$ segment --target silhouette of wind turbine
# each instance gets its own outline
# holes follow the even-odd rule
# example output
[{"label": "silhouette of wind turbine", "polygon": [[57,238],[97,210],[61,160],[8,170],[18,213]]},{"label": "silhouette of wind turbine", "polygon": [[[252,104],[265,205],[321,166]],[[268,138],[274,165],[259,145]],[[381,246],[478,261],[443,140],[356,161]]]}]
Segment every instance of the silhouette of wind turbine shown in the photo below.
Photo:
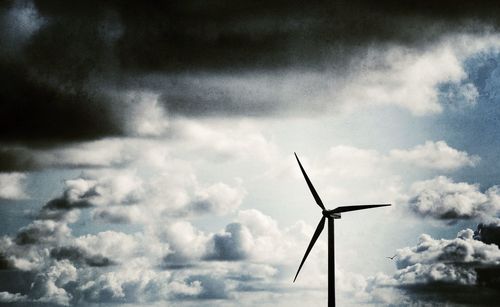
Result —
[{"label": "silhouette of wind turbine", "polygon": [[335,274],[334,267],[335,269],[334,258],[334,219],[341,219],[341,212],[346,212],[372,208],[390,206],[390,204],[376,204],[368,205],[346,206],[341,206],[331,210],[327,210],[306,173],[296,153],[294,153],[300,168],[307,184],[317,204],[322,210],[322,217],[315,231],[295,276],[294,283],[306,259],[318,238],[324,229],[325,219],[328,219],[328,307],[335,307]]}]

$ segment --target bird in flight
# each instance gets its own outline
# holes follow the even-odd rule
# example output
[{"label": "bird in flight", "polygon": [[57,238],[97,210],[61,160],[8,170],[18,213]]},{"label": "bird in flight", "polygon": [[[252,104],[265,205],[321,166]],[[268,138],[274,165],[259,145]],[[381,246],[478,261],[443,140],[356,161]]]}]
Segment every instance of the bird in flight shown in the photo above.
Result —
[{"label": "bird in flight", "polygon": [[386,258],[393,260],[397,255],[398,254],[393,255],[395,256],[389,257],[386,256]]}]

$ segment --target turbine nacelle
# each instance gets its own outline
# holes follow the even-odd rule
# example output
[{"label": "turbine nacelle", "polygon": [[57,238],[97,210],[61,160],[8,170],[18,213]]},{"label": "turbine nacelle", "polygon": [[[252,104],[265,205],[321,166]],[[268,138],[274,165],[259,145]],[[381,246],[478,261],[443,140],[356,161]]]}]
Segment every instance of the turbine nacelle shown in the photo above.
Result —
[{"label": "turbine nacelle", "polygon": [[342,214],[334,212],[334,210],[323,210],[322,213],[323,217],[327,218],[340,219]]}]

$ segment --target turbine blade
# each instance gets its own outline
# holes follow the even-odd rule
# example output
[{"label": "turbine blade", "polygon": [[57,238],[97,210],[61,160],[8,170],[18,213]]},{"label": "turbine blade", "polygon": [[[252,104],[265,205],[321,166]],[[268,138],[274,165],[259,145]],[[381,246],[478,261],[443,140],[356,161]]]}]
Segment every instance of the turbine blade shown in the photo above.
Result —
[{"label": "turbine blade", "polygon": [[374,204],[372,205],[366,205],[346,206],[341,206],[329,211],[329,212],[334,213],[339,213],[353,211],[367,209],[379,207],[391,206],[391,204]]},{"label": "turbine blade", "polygon": [[294,283],[296,279],[307,257],[315,243],[319,237],[321,233],[324,228],[325,221],[325,217],[322,217],[319,223],[311,240],[303,258],[301,262],[297,272],[293,281]]},{"label": "turbine blade", "polygon": [[300,168],[306,181],[309,188],[317,204],[319,205],[322,210],[326,210],[321,200],[314,187],[304,169],[296,153],[294,153]]}]

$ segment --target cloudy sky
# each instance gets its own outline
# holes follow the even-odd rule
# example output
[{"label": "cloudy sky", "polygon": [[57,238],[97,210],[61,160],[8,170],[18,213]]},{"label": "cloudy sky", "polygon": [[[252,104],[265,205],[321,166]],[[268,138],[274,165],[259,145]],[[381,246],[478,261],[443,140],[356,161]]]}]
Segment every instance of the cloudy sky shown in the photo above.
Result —
[{"label": "cloudy sky", "polygon": [[130,3],[123,1],[19,1],[1,1],[0,7],[0,305],[25,306],[318,306],[326,303],[327,275],[326,233],[321,236],[296,282],[291,283],[320,215],[292,154],[296,151],[326,206],[392,202],[392,207],[345,214],[335,225],[337,303],[342,306],[375,305],[442,304],[473,305],[500,299],[500,239],[500,23],[500,6],[490,2],[422,1],[343,1],[307,4],[297,1],[166,1],[162,4]]}]

